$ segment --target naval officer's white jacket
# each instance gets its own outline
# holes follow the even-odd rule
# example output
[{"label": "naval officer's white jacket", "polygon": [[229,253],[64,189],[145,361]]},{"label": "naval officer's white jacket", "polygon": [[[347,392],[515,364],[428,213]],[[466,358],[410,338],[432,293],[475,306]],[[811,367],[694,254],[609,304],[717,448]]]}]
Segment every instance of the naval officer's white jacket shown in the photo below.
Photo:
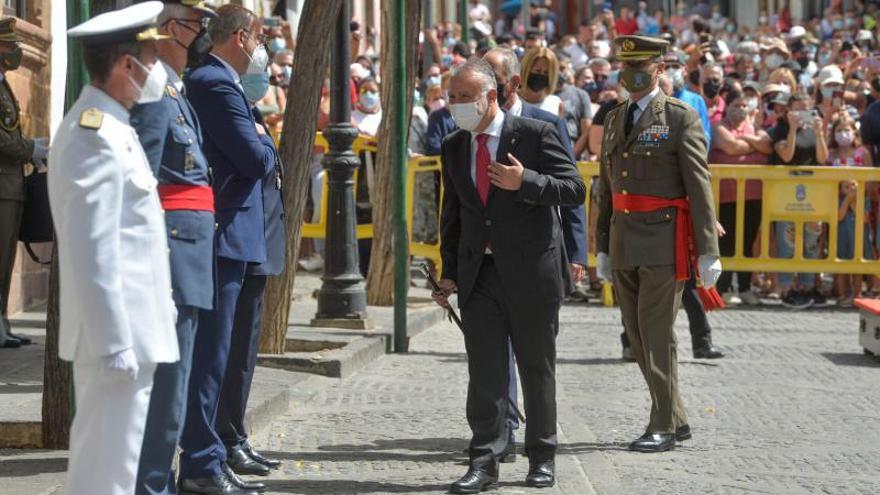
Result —
[{"label": "naval officer's white jacket", "polygon": [[[180,359],[175,327],[176,310],[172,299],[167,239],[163,214],[154,178],[125,108],[101,90],[88,85],[65,117],[54,139],[49,157],[48,186],[59,254],[60,284],[60,358],[80,362],[91,361],[132,347],[139,362],[173,362]],[[98,110],[83,117],[83,112],[93,108]]]}]

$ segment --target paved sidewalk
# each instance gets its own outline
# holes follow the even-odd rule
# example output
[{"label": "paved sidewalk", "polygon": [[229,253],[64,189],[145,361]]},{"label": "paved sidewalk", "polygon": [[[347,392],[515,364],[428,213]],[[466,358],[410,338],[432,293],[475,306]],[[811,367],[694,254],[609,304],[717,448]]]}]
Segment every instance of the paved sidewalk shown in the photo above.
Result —
[{"label": "paved sidewalk", "polygon": [[[842,311],[728,310],[710,315],[716,342],[729,356],[719,361],[691,360],[685,314],[681,313],[678,329],[682,387],[695,437],[673,452],[658,455],[630,453],[625,445],[642,432],[648,416],[648,395],[635,365],[619,362],[619,311],[594,306],[572,305],[563,308],[558,346],[560,453],[558,460],[559,485],[547,491],[527,490],[522,484],[528,466],[524,458],[501,467],[502,484],[490,493],[640,494],[769,493],[877,493],[880,470],[880,362],[863,355],[857,341],[858,313]],[[260,448],[285,460],[285,465],[267,480],[272,494],[355,494],[441,493],[465,470],[463,449],[470,435],[464,417],[466,367],[461,337],[455,328],[445,322],[415,337],[409,354],[384,356],[346,380],[318,377],[297,390],[290,411],[263,430],[254,440]],[[12,495],[51,492],[6,490],[26,475],[39,479],[42,465],[34,461],[42,454],[0,452],[0,492]],[[43,452],[46,471],[64,470],[63,455]],[[10,467],[19,467],[18,474],[10,474]]]},{"label": "paved sidewalk", "polygon": [[[528,462],[501,465],[502,484],[493,493],[641,494],[674,493],[877,493],[880,464],[880,363],[863,355],[857,343],[857,315],[854,311],[798,312],[771,310],[730,310],[710,315],[717,342],[729,357],[715,362],[692,360],[684,312],[678,325],[682,386],[695,437],[674,452],[657,455],[630,453],[625,445],[642,432],[647,421],[648,397],[636,365],[619,362],[619,311],[575,304],[564,308],[559,343],[559,382],[560,428],[559,485],[552,490],[532,491],[522,486]],[[413,340],[411,354],[386,356],[346,381],[334,383],[275,423],[261,445],[288,462],[270,481],[271,493],[441,493],[465,471],[463,449],[469,434],[464,417],[466,367],[460,334],[449,324],[441,324]]]}]

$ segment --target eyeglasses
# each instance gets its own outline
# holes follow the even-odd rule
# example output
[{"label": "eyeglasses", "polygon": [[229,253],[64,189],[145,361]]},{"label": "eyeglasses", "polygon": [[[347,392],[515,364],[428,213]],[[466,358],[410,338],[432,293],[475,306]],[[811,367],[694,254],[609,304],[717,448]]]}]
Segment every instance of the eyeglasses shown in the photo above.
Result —
[{"label": "eyeglasses", "polygon": [[249,38],[252,37],[260,44],[261,44],[265,45],[268,39],[268,37],[267,36],[263,34],[259,34],[255,36],[252,32],[248,30],[242,29],[241,31],[246,34]]},{"label": "eyeglasses", "polygon": [[171,19],[178,23],[182,23],[185,25],[190,23],[200,26],[198,28],[207,29],[210,22],[210,18],[206,16],[197,20],[193,19],[175,18],[169,19],[169,23]]}]

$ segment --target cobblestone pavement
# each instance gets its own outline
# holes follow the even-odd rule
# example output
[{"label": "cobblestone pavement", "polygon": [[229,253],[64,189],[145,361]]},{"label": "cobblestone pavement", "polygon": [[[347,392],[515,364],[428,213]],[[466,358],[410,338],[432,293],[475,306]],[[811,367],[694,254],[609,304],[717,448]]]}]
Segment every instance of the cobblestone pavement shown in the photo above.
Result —
[{"label": "cobblestone pavement", "polygon": [[[678,326],[681,386],[695,436],[674,452],[654,455],[627,452],[626,444],[642,432],[648,416],[648,395],[636,366],[620,362],[618,310],[571,304],[562,310],[558,350],[560,449],[557,487],[541,493],[600,494],[741,493],[879,493],[880,481],[880,363],[863,355],[857,343],[858,316],[856,312],[828,311],[729,310],[710,315],[716,343],[729,357],[716,362],[691,360],[686,318],[682,311]],[[442,324],[413,339],[410,354],[386,356],[345,381],[325,380],[313,395],[304,397],[257,440],[257,444],[287,461],[269,480],[271,493],[441,493],[465,470],[463,449],[469,436],[464,416],[466,370],[461,337],[450,324]],[[515,464],[502,464],[502,483],[493,493],[529,493],[523,484],[528,462],[521,457]]]}]

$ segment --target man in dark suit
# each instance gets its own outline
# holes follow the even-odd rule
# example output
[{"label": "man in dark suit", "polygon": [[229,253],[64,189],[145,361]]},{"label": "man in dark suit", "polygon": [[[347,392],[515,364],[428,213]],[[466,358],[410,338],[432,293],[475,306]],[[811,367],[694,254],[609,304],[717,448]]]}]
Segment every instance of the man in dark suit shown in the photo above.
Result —
[{"label": "man in dark suit", "polygon": [[173,363],[159,363],[156,368],[138,470],[135,494],[140,495],[174,493],[175,475],[172,464],[183,427],[188,384],[199,311],[213,308],[213,271],[214,200],[208,163],[202,151],[202,137],[200,124],[186,97],[183,82],[178,75],[184,71],[188,49],[200,33],[202,19],[215,14],[192,0],[168,0],[157,21],[161,34],[171,37],[157,43],[157,54],[168,76],[162,99],[156,102],[134,106],[131,111],[131,125],[135,128],[152,170],[158,181],[158,190],[165,214],[173,295],[177,311],[176,330],[181,359]]},{"label": "man in dark suit", "polygon": [[218,16],[208,27],[214,46],[204,65],[190,72],[185,81],[188,96],[202,124],[205,139],[204,152],[213,170],[213,185],[216,208],[216,301],[214,310],[201,312],[194,350],[193,363],[189,387],[186,422],[181,440],[180,485],[182,493],[251,493],[235,483],[226,463],[227,454],[215,426],[219,397],[229,357],[234,316],[249,264],[266,262],[262,179],[275,170],[277,156],[273,147],[260,139],[266,130],[256,123],[240,83],[241,74],[265,72],[268,56],[262,43],[260,19],[249,10],[233,4],[225,4],[216,11]]},{"label": "man in dark suit", "polygon": [[[283,173],[280,158],[276,151],[275,168],[262,179],[262,194],[267,258],[265,262],[248,266],[235,311],[230,354],[220,397],[216,426],[227,453],[228,463],[233,471],[264,475],[269,473],[270,468],[280,467],[281,462],[264,456],[255,450],[249,442],[244,420],[259,348],[264,289],[269,276],[276,276],[283,272],[286,244],[281,191]],[[264,86],[243,84],[249,103],[254,104],[266,94],[265,90],[249,88],[267,88],[265,74],[244,74],[243,79],[251,78],[263,82]],[[261,141],[275,150],[274,143],[266,127],[266,134],[260,134]],[[265,126],[262,116],[257,109],[252,108],[256,123]]]},{"label": "man in dark suit", "polygon": [[453,493],[477,493],[498,480],[498,461],[509,443],[507,416],[508,372],[508,340],[512,343],[522,378],[528,422],[524,449],[531,462],[526,484],[537,488],[555,484],[556,416],[555,389],[555,341],[560,303],[572,286],[557,207],[584,203],[586,187],[553,126],[543,122],[506,115],[498,106],[494,71],[486,61],[474,59],[455,69],[450,84],[450,109],[459,128],[444,140],[441,153],[445,191],[441,216],[441,250],[443,273],[435,298],[440,305],[448,306],[447,296],[458,289],[469,362],[468,421],[473,433],[469,449],[470,470],[450,487]]}]

